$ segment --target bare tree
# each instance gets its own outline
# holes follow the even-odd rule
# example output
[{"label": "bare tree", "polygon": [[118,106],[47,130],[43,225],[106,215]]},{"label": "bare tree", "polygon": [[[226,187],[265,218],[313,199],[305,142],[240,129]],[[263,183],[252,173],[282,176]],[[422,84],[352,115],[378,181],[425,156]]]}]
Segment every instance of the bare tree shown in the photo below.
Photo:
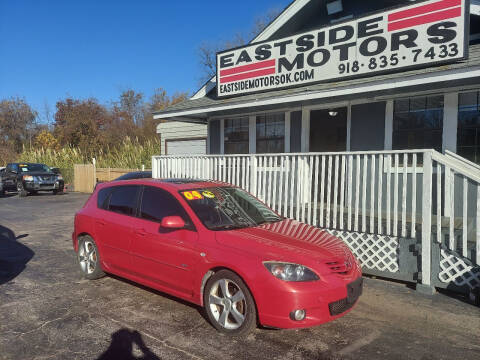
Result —
[{"label": "bare tree", "polygon": [[199,78],[199,84],[200,86],[216,75],[216,53],[225,50],[245,45],[252,39],[253,39],[259,34],[277,17],[281,10],[277,9],[271,9],[263,16],[255,18],[254,23],[251,29],[245,33],[236,33],[231,40],[213,42],[205,41],[198,48],[198,59],[201,70]]},{"label": "bare tree", "polygon": [[50,105],[46,99],[45,98],[43,105],[43,112],[42,117],[43,123],[45,123],[46,124],[48,129],[49,129],[50,131],[53,126],[54,120],[53,113],[51,109]]},{"label": "bare tree", "polygon": [[133,123],[139,126],[141,126],[143,122],[144,108],[143,93],[134,91],[136,90],[128,89],[123,91],[120,95],[120,99],[114,106],[117,111],[125,114],[126,118]]},{"label": "bare tree", "polygon": [[13,97],[9,99],[0,100],[0,142],[9,147],[15,152],[20,152],[23,145],[29,141],[35,128],[35,121],[37,114],[23,98]]}]

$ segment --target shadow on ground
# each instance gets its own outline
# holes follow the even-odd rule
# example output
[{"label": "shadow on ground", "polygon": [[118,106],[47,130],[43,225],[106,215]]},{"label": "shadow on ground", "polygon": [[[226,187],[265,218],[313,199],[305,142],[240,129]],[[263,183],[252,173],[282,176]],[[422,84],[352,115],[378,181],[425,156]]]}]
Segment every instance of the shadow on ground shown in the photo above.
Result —
[{"label": "shadow on ground", "polygon": [[29,236],[25,234],[16,237],[13,231],[1,225],[0,226],[0,285],[1,285],[10,281],[16,277],[26,268],[26,264],[34,257],[34,252],[29,248],[16,240]]},{"label": "shadow on ground", "polygon": [[[160,360],[145,344],[140,333],[136,330],[132,331],[128,329],[124,328],[112,334],[111,339],[112,337],[109,347],[97,360],[132,360],[136,359],[149,360]],[[136,346],[134,350],[134,345]]]}]

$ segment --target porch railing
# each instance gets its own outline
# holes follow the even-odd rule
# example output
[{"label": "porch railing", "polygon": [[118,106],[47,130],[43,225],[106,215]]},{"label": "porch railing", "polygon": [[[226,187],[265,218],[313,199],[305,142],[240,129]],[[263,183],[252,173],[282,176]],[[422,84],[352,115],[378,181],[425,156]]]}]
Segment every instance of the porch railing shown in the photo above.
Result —
[{"label": "porch railing", "polygon": [[[251,192],[280,214],[327,230],[341,237],[348,243],[367,269],[396,274],[407,273],[427,286],[438,280],[461,283],[466,269],[473,274],[466,281],[470,287],[480,286],[480,273],[475,270],[480,263],[480,172],[455,157],[443,155],[432,150],[401,151],[239,155],[154,156],[152,160],[153,177],[158,178],[192,178],[217,180],[231,183]],[[418,268],[407,270],[416,262],[406,259],[405,254],[407,247],[411,253],[419,252]],[[432,268],[432,255],[436,264]]]}]

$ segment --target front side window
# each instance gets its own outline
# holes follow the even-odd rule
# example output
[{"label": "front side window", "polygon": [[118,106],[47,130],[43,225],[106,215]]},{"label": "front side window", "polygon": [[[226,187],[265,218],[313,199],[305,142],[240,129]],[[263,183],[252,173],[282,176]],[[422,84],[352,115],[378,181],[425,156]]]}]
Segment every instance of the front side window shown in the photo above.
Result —
[{"label": "front side window", "polygon": [[135,214],[137,203],[139,186],[119,186],[112,189],[112,195],[111,193],[108,209],[113,212],[125,215],[134,216]]},{"label": "front side window", "polygon": [[285,149],[285,113],[279,113],[277,114],[268,114],[257,116],[256,129],[256,153],[283,153]]},{"label": "front side window", "polygon": [[8,164],[6,168],[7,172],[8,171],[18,172],[18,164]]},{"label": "front side window", "polygon": [[459,103],[457,141],[457,153],[469,160],[480,164],[480,118],[479,91],[474,92],[464,93],[459,94]]},{"label": "front side window", "polygon": [[242,118],[224,119],[224,154],[245,154],[249,153],[249,117],[240,117]]},{"label": "front side window", "polygon": [[276,222],[283,219],[257,199],[245,191],[237,188],[227,187],[213,187],[215,188],[195,189],[181,192],[182,195],[203,224],[210,230],[227,230],[257,226],[266,223]]},{"label": "front side window", "polygon": [[441,152],[442,146],[443,116],[444,100],[442,94],[438,96],[418,97],[396,100],[394,106],[393,133],[393,150],[418,149],[434,149]]},{"label": "front side window", "polygon": [[161,222],[164,217],[173,216],[180,216],[186,223],[190,223],[189,217],[179,202],[168,192],[162,189],[148,186],[144,188],[140,210],[140,217],[146,220],[157,222]]}]

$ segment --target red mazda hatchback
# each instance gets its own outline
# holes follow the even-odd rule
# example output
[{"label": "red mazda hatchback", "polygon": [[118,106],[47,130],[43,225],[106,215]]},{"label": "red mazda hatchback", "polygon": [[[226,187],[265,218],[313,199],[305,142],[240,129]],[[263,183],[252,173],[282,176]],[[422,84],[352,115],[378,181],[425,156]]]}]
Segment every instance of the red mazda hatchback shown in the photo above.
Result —
[{"label": "red mazda hatchback", "polygon": [[147,180],[143,179],[100,184],[82,209],[76,214],[73,243],[82,272],[87,279],[96,279],[107,273],[118,275],[202,306],[214,327],[220,331],[232,334],[246,334],[258,324],[278,328],[297,328],[314,326],[337,318],[347,313],[354,306],[362,291],[362,277],[360,265],[347,246],[339,239],[320,229],[292,220],[281,217],[249,193],[225,183],[190,180]]}]

